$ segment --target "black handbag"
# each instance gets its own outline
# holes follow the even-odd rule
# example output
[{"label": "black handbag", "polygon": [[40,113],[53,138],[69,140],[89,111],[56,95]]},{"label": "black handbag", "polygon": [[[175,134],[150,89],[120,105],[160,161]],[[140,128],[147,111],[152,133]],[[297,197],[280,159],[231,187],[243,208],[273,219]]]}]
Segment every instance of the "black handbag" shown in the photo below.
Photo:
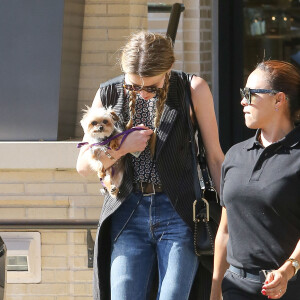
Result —
[{"label": "black handbag", "polygon": [[[193,173],[195,196],[196,198],[193,204],[194,237],[194,249],[197,256],[212,256],[214,253],[214,242],[220,221],[222,208],[219,203],[218,194],[213,186],[206,159],[204,147],[191,96],[190,87],[190,79],[183,73],[186,85],[185,100],[188,123],[190,132],[193,163]],[[198,144],[195,140],[195,133],[190,114],[190,109],[191,107],[194,117]],[[200,169],[203,177],[199,180],[199,169]],[[211,262],[209,268],[211,271]],[[198,148],[198,153],[195,152]]]}]

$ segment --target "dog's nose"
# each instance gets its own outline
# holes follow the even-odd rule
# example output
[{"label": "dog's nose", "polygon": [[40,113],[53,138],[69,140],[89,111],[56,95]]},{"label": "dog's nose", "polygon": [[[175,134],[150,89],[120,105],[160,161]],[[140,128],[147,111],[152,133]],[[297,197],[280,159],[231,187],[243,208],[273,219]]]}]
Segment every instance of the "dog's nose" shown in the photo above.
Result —
[{"label": "dog's nose", "polygon": [[102,132],[104,128],[102,127],[104,126],[100,125],[98,130],[101,132]]}]

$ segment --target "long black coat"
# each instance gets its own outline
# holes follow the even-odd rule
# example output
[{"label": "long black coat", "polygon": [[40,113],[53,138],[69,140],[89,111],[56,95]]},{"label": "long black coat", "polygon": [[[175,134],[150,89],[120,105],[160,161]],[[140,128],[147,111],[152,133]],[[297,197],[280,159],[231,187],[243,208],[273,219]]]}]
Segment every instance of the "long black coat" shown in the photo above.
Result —
[{"label": "long black coat", "polygon": [[[169,93],[166,101],[157,136],[156,153],[156,162],[160,178],[165,191],[178,213],[189,226],[193,229],[192,210],[193,202],[195,198],[193,185],[192,170],[192,161],[189,132],[184,101],[185,82],[182,78],[182,72],[172,71],[170,79]],[[95,300],[110,300],[110,217],[121,204],[132,190],[132,167],[130,161],[127,156],[126,160],[125,175],[117,200],[108,195],[105,197],[100,218],[95,244],[94,252],[94,284],[93,291]],[[122,112],[124,112],[124,104],[125,96],[122,84],[124,80],[124,76],[120,76],[107,82],[100,86],[100,97],[104,107],[112,106],[117,114],[122,117]],[[191,295],[190,300],[205,300],[209,298],[209,292],[211,281],[211,274],[200,265]]]}]

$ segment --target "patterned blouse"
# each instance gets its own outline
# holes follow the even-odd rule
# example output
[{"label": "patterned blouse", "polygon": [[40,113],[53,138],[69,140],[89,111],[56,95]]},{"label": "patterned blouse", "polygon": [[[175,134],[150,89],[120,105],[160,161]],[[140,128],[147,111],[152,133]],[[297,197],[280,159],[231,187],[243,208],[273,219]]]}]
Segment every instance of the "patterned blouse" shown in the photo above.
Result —
[{"label": "patterned blouse", "polygon": [[[138,157],[132,156],[132,162],[134,169],[134,183],[141,182],[147,182],[155,184],[161,184],[155,162],[152,160],[149,146],[147,146],[144,151]],[[133,126],[138,126],[136,125],[142,124],[154,130],[154,118],[155,114],[157,97],[152,98],[148,100],[145,100],[137,93],[136,98],[135,114],[133,118]],[[129,120],[129,95],[128,93],[124,102],[124,110],[125,112],[124,117],[126,124]]]}]

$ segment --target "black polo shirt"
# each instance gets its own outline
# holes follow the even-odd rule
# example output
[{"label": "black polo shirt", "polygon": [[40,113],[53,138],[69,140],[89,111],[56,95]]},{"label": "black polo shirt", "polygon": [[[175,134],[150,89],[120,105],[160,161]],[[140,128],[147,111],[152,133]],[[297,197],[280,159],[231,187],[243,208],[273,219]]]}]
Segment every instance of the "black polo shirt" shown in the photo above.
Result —
[{"label": "black polo shirt", "polygon": [[258,129],[256,136],[232,147],[226,155],[222,168],[221,193],[221,204],[226,207],[228,219],[229,240],[227,248],[227,259],[229,263],[237,267],[252,269],[271,269],[280,267],[294,250],[300,237],[300,126],[298,126],[281,140],[265,148],[257,141]]}]

